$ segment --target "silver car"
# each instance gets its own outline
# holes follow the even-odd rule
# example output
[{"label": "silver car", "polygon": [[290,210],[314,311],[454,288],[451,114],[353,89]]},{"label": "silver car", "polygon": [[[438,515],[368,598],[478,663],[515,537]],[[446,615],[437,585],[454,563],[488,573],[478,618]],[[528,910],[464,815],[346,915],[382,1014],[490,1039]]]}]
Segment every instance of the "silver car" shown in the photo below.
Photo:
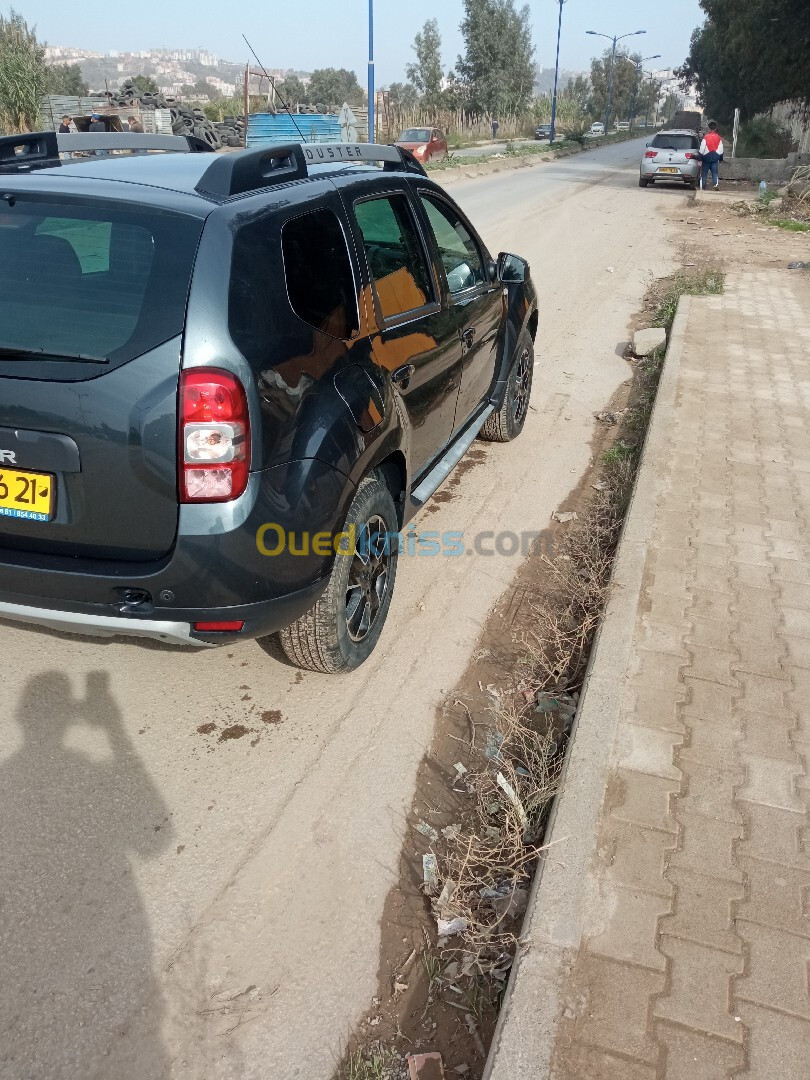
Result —
[{"label": "silver car", "polygon": [[685,129],[662,130],[648,143],[640,164],[639,187],[646,187],[655,181],[669,181],[686,184],[690,188],[696,187],[700,176],[701,161],[699,152],[700,144],[700,136],[696,131]]}]

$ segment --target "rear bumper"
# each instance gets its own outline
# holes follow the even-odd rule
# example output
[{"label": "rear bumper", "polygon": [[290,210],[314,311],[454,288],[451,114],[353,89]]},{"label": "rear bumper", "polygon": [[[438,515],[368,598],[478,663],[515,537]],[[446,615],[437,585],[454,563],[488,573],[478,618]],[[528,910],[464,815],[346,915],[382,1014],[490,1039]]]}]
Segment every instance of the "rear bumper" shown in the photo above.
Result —
[{"label": "rear bumper", "polygon": [[649,180],[657,180],[675,182],[689,182],[696,181],[700,174],[700,161],[684,165],[674,165],[669,167],[678,169],[677,173],[661,173],[661,166],[642,164],[640,173],[642,178]]},{"label": "rear bumper", "polygon": [[[88,604],[64,606],[42,606],[0,599],[0,618],[70,634],[97,637],[134,637],[151,639],[167,644],[200,647],[210,647],[268,635],[292,623],[312,607],[326,587],[328,580],[327,576],[314,584],[276,599],[235,607],[179,611],[163,610],[159,618],[120,613],[112,615],[107,606]],[[241,631],[220,633],[198,632],[193,629],[194,622],[242,621],[245,625]]]}]

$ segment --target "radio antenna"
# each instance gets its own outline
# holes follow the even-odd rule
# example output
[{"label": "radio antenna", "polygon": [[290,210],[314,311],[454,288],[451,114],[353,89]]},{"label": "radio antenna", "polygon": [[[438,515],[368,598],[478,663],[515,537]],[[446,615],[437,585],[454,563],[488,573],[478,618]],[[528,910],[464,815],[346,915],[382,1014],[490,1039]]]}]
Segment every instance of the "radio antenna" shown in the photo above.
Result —
[{"label": "radio antenna", "polygon": [[275,87],[275,80],[270,77],[244,33],[243,32],[242,36],[255,59],[264,76],[270,81],[276,94],[281,102],[282,106],[288,114],[303,143],[307,142],[302,133],[288,104]]}]

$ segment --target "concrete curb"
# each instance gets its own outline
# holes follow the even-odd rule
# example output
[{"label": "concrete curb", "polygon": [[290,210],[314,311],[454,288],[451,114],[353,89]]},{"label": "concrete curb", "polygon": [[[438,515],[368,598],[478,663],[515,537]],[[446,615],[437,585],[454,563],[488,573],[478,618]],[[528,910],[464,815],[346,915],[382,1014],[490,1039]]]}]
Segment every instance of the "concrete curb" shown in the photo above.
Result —
[{"label": "concrete curb", "polygon": [[607,780],[618,762],[617,731],[623,710],[626,678],[646,560],[661,484],[660,467],[668,439],[692,298],[683,296],[677,312],[634,491],[614,565],[608,606],[593,648],[563,774],[563,786],[552,808],[548,839],[551,849],[537,870],[518,952],[484,1072],[484,1080],[549,1080],[564,982],[583,940],[593,928],[599,888],[591,870]]}]

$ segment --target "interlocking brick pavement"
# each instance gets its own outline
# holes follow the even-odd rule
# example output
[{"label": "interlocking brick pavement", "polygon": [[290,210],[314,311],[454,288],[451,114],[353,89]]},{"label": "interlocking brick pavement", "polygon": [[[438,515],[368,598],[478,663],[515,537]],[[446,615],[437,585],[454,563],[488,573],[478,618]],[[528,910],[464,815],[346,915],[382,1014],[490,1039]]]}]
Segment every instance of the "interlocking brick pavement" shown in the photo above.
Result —
[{"label": "interlocking brick pavement", "polygon": [[[495,1080],[636,1080],[808,1080],[810,1076],[810,410],[810,287],[784,270],[734,274],[723,296],[691,299],[680,322],[679,365],[669,397],[656,411],[639,485],[648,485],[649,537],[634,533],[634,500],[623,545],[636,543],[640,564],[635,624],[623,671],[602,672],[598,642],[591,678],[596,685],[618,685],[620,701],[597,781],[605,787],[592,838],[557,837],[569,812],[563,794],[552,838],[560,842],[539,886],[513,993],[517,1010],[534,965],[556,992],[534,1002],[548,1036],[538,1043],[535,1061],[510,1045],[508,1011],[488,1076]],[[566,842],[585,846],[572,860],[580,878],[566,882]],[[579,906],[578,924],[561,920],[567,897]],[[579,721],[587,726],[589,686]],[[569,769],[577,766],[576,734]],[[603,636],[610,633],[610,608]]]}]

